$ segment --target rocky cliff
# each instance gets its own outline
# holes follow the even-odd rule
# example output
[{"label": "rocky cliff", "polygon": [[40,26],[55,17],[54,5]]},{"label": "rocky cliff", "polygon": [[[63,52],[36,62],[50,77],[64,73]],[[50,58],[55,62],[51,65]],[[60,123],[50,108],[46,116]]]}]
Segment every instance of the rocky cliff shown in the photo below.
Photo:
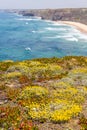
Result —
[{"label": "rocky cliff", "polygon": [[56,20],[69,21],[80,22],[86,24],[87,24],[87,8],[81,8],[77,9],[79,8],[75,8],[73,9],[39,9],[35,10],[37,9],[27,10],[21,10],[17,11],[17,9],[16,12],[18,12],[18,13],[23,15],[24,16],[38,16],[42,18],[42,19],[53,20],[58,21]]}]

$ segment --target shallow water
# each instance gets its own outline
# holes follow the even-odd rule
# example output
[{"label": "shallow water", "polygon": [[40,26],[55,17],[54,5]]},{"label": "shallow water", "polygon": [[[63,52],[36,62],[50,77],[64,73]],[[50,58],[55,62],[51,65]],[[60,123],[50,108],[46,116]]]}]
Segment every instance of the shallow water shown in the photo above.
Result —
[{"label": "shallow water", "polygon": [[9,13],[4,12],[0,12],[0,61],[9,59],[14,60],[22,60],[35,58],[48,57],[61,57],[69,55],[73,55],[80,56],[78,55],[87,56],[87,36],[84,34],[83,34],[74,28],[74,27],[63,24],[60,24],[54,23],[50,21],[44,21],[39,18],[35,17],[24,17],[20,15]]}]

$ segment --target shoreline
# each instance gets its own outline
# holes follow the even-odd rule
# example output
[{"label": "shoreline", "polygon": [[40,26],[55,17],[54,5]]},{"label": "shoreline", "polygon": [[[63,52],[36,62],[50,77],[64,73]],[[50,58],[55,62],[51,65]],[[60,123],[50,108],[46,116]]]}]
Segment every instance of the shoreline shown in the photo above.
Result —
[{"label": "shoreline", "polygon": [[61,23],[59,24],[63,23],[62,24],[70,25],[74,27],[81,32],[87,35],[87,25],[77,22],[69,21],[55,21],[55,23]]},{"label": "shoreline", "polygon": [[[80,22],[69,21],[68,19],[68,21],[64,20],[66,21],[62,20],[60,21],[61,20],[57,21],[55,21],[48,19],[50,20],[45,19],[43,20],[48,21],[56,23],[69,25],[74,27],[81,32],[87,35],[87,25]],[[42,18],[42,17],[37,15],[34,17]],[[20,15],[18,12],[17,13]],[[22,15],[23,17],[23,12]]]}]

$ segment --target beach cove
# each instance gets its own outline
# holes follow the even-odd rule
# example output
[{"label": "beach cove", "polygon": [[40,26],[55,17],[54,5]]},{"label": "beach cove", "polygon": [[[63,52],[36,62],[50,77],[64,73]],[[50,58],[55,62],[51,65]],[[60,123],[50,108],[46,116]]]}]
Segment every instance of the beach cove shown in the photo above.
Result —
[{"label": "beach cove", "polygon": [[55,21],[57,22],[61,24],[61,23],[69,25],[76,27],[76,29],[77,29],[86,34],[87,34],[87,25],[85,24],[80,23],[78,22],[66,21]]}]

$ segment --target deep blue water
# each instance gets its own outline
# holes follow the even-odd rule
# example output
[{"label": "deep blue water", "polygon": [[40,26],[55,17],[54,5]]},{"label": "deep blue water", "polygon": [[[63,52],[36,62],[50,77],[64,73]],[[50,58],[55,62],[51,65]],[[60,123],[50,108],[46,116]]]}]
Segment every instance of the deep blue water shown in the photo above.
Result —
[{"label": "deep blue water", "polygon": [[87,56],[87,36],[84,34],[83,34],[77,30],[73,27],[67,25],[61,24],[57,24],[50,21],[46,21],[39,19],[41,18],[33,17],[34,18],[28,17],[24,17],[20,15],[9,13],[4,12],[0,12],[0,61],[5,60],[11,59],[12,60],[22,60],[35,58],[48,57],[61,57],[69,55],[80,55]]}]

